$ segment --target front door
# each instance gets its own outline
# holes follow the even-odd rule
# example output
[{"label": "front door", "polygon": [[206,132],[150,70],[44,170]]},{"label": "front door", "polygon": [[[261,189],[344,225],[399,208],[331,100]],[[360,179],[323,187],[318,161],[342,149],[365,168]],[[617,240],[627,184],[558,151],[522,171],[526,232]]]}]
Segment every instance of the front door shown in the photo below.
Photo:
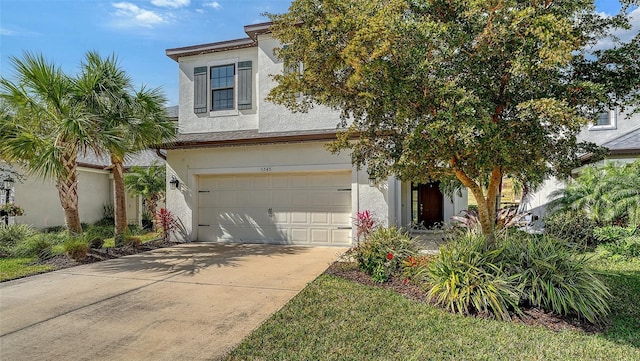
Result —
[{"label": "front door", "polygon": [[431,182],[433,183],[421,184],[418,185],[418,222],[423,224],[426,227],[433,227],[436,223],[444,222],[443,209],[443,195],[439,188],[439,182]]}]

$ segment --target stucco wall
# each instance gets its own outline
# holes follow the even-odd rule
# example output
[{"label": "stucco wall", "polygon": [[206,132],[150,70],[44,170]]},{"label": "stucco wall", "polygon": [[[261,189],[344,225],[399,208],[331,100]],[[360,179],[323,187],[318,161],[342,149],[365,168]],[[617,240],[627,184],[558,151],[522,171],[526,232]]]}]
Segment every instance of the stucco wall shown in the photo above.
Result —
[{"label": "stucco wall", "polygon": [[[61,206],[57,190],[53,181],[44,181],[31,175],[22,183],[16,181],[14,202],[25,209],[25,216],[15,217],[15,223],[30,224],[38,228],[65,225],[64,212]],[[78,172],[78,186],[79,210],[81,222],[90,223],[100,220],[103,216],[103,205],[112,204],[111,187],[111,181],[108,172],[104,171],[85,168],[80,168]]]},{"label": "stucco wall", "polygon": [[[257,115],[258,105],[256,99],[257,93],[255,89],[257,85],[258,64],[257,47],[241,49],[225,52],[185,57],[179,59],[179,129],[181,133],[195,133],[221,131],[243,130],[258,129],[258,119]],[[253,92],[252,109],[242,110],[224,111],[210,112],[195,115],[193,106],[194,90],[194,68],[201,66],[212,66],[229,64],[252,60],[253,85]],[[236,93],[237,91],[237,75],[236,77]]]},{"label": "stucco wall", "polygon": [[615,111],[616,122],[615,127],[595,127],[591,125],[588,126],[583,129],[578,136],[578,139],[595,143],[600,145],[616,138],[640,127],[640,114],[635,114],[628,118],[628,115]]},{"label": "stucco wall", "polygon": [[386,225],[388,221],[389,212],[388,199],[389,195],[385,187],[370,187],[365,171],[358,172],[351,166],[349,154],[334,155],[325,150],[323,142],[309,142],[289,144],[244,146],[201,149],[169,150],[167,158],[167,183],[174,175],[180,182],[179,189],[167,189],[167,208],[184,222],[193,241],[198,237],[193,233],[197,226],[197,205],[198,176],[209,174],[251,174],[266,172],[279,173],[302,172],[317,172],[333,170],[349,170],[352,174],[352,217],[356,216],[359,210],[371,210]]},{"label": "stucco wall", "polygon": [[270,91],[276,84],[271,75],[282,73],[283,65],[273,54],[273,49],[280,46],[279,42],[271,37],[270,34],[259,35],[258,59],[259,63],[258,85],[259,118],[259,132],[272,132],[306,130],[335,129],[339,122],[339,113],[324,107],[317,106],[303,114],[290,112],[283,106],[266,101],[266,97]]}]

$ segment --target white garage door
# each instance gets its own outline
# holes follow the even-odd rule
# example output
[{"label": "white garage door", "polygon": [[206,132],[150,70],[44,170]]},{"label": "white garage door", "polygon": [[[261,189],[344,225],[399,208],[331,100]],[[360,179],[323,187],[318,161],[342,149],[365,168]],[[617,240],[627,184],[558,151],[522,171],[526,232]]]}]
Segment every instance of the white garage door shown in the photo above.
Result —
[{"label": "white garage door", "polygon": [[198,241],[258,242],[302,244],[344,245],[351,243],[351,172],[323,172],[321,173],[305,173],[201,176],[199,180]]}]

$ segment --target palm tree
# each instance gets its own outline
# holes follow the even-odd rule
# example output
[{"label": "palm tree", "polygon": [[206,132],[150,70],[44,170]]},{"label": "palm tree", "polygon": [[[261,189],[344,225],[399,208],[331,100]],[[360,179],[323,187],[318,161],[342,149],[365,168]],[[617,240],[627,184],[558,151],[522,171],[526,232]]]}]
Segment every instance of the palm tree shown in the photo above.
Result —
[{"label": "palm tree", "polygon": [[132,154],[171,140],[175,137],[175,124],[165,116],[164,107],[166,99],[159,88],[151,89],[142,86],[140,90],[134,91],[130,77],[119,66],[117,58],[113,55],[103,58],[96,52],[88,52],[82,65],[78,81],[77,97],[94,117],[95,126],[102,131],[118,134],[118,139],[108,139],[100,145],[109,152],[114,182],[114,207],[116,244],[122,244],[127,224],[124,177],[124,160]]},{"label": "palm tree", "polygon": [[618,167],[612,165],[606,168],[607,172],[603,182],[607,190],[605,196],[611,206],[608,215],[608,221],[615,221],[621,219],[626,219],[630,223],[636,226],[640,224],[640,160],[636,160],[635,162],[626,164]]},{"label": "palm tree", "polygon": [[609,206],[608,202],[604,195],[607,187],[602,181],[605,176],[605,172],[602,168],[598,168],[593,166],[587,166],[576,179],[563,189],[553,192],[550,197],[555,198],[549,204],[549,208],[557,212],[568,212],[577,214],[585,212],[593,219],[600,222],[606,218],[605,214]]},{"label": "palm tree", "polygon": [[6,105],[2,107],[4,113],[0,119],[0,157],[9,162],[16,162],[25,167],[28,173],[55,180],[61,204],[64,210],[66,226],[71,233],[78,234],[82,232],[78,209],[78,195],[77,160],[78,152],[84,152],[91,148],[99,154],[99,149],[94,147],[97,137],[110,138],[110,132],[97,133],[91,117],[73,98],[74,81],[65,74],[58,66],[45,60],[43,56],[26,52],[21,60],[12,56],[10,60],[15,70],[16,82],[4,78],[0,79],[0,97]]},{"label": "palm tree", "polygon": [[131,168],[124,178],[125,185],[130,194],[142,196],[145,200],[146,206],[149,213],[155,216],[156,212],[157,202],[163,198],[166,189],[165,170],[165,166],[161,166],[154,162],[150,167],[143,167],[135,166]]}]

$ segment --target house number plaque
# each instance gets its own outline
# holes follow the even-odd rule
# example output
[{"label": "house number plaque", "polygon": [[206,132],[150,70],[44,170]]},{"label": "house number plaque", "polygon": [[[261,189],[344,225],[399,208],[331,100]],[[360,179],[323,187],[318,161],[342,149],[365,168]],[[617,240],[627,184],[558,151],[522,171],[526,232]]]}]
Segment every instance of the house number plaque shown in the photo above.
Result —
[{"label": "house number plaque", "polygon": [[271,172],[272,170],[272,168],[270,167],[262,167],[260,168],[261,172]]}]

